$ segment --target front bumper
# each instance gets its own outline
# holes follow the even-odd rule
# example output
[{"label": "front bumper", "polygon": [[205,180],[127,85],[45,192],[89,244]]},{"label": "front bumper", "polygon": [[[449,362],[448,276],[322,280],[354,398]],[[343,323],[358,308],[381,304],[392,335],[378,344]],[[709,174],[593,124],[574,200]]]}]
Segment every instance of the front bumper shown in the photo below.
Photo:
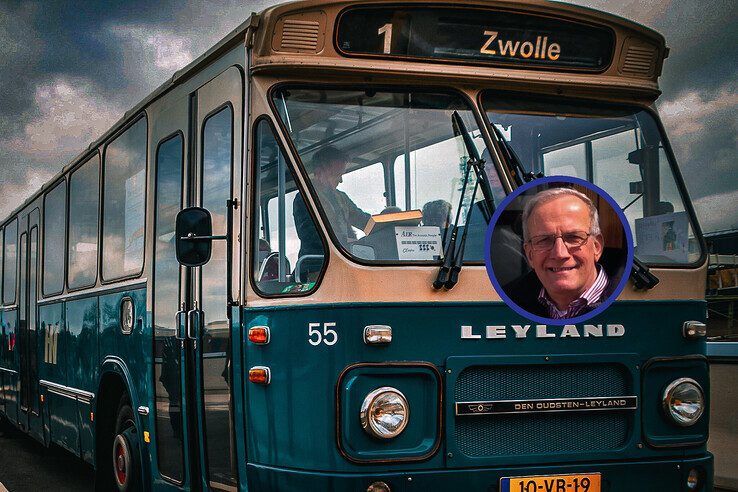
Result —
[{"label": "front bumper", "polygon": [[477,468],[458,470],[437,470],[410,472],[353,474],[342,474],[286,469],[248,464],[248,490],[271,491],[366,491],[368,486],[375,481],[382,481],[388,484],[392,492],[468,491],[499,492],[500,477],[601,472],[602,476],[602,492],[641,492],[662,491],[666,492],[689,491],[686,486],[688,470],[695,468],[699,469],[702,479],[699,492],[713,491],[713,457],[709,453],[702,457],[678,460],[637,461],[533,467]]}]

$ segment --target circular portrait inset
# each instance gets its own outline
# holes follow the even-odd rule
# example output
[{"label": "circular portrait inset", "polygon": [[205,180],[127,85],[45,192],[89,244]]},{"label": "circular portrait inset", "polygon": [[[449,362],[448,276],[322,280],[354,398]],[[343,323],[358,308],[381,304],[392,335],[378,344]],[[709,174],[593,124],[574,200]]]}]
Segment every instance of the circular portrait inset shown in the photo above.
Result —
[{"label": "circular portrait inset", "polygon": [[486,263],[488,274],[496,290],[507,304],[522,316],[544,324],[570,324],[585,321],[600,313],[614,301],[626,285],[633,262],[633,244],[631,232],[624,215],[613,198],[597,186],[575,177],[554,176],[535,180],[517,189],[500,204],[491,220],[487,234]]}]

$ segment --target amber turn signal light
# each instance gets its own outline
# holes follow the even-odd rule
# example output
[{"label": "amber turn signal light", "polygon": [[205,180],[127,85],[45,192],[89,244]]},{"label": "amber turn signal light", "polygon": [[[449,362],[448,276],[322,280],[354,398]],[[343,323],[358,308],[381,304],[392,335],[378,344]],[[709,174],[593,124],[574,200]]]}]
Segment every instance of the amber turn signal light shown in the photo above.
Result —
[{"label": "amber turn signal light", "polygon": [[256,384],[266,385],[270,384],[271,377],[271,373],[269,368],[264,366],[254,366],[249,371],[249,382]]},{"label": "amber turn signal light", "polygon": [[249,341],[255,344],[261,345],[265,345],[269,343],[270,339],[270,331],[269,327],[265,326],[255,326],[248,329],[248,337]]}]

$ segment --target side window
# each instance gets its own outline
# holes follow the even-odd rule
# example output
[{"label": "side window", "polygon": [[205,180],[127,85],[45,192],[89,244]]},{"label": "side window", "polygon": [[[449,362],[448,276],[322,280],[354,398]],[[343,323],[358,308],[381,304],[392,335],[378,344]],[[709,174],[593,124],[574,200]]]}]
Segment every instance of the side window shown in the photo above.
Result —
[{"label": "side window", "polygon": [[312,290],[325,262],[325,249],[320,235],[287,163],[268,122],[263,119],[258,125],[255,136],[256,198],[256,213],[258,228],[253,235],[252,273],[255,287],[263,294],[270,295],[299,294]]},{"label": "side window", "polygon": [[[225,235],[227,231],[227,202],[231,197],[231,177],[233,138],[233,111],[229,105],[206,118],[203,124],[202,145],[202,207],[208,210],[212,217],[213,235]],[[210,262],[201,268],[202,286],[202,308],[205,314],[205,325],[216,326],[228,319],[227,307],[224,301],[227,297],[227,284],[224,280],[227,276],[227,246],[225,241],[213,241]]]},{"label": "side window", "polygon": [[[384,169],[380,162],[351,171],[342,176],[342,182],[338,185],[337,189],[352,197],[355,204],[362,210],[372,215],[381,213],[387,206],[387,201],[385,188]],[[361,238],[365,235],[363,231],[357,228],[352,226],[357,238]]]},{"label": "side window", "polygon": [[88,287],[95,284],[97,277],[98,225],[99,188],[99,156],[94,156],[72,173],[70,180],[68,266],[68,285],[70,289]]},{"label": "side window", "polygon": [[337,189],[344,192],[351,197],[356,205],[361,209],[371,214],[378,214],[387,207],[387,201],[385,197],[385,187],[384,170],[382,164],[379,162],[347,173],[342,176],[342,182],[338,185]]},{"label": "side window", "polygon": [[18,223],[17,219],[15,219],[6,226],[4,233],[4,262],[3,301],[6,305],[15,303],[16,298],[16,277],[17,271],[16,267],[17,259],[17,243]]},{"label": "side window", "polygon": [[66,221],[66,182],[62,181],[44,196],[44,218],[43,281],[43,295],[59,294],[63,291],[64,281],[64,264],[65,254],[64,250]]},{"label": "side window", "polygon": [[586,145],[583,143],[575,145],[569,146],[557,149],[548,150],[543,154],[544,158],[544,171],[546,176],[559,175],[575,176],[583,179],[587,179],[586,150]]},{"label": "side window", "polygon": [[102,264],[102,279],[109,280],[138,275],[143,267],[145,228],[146,158],[147,136],[147,124],[145,118],[141,118],[106,147],[104,158],[103,222],[102,247],[102,257],[106,259]]}]

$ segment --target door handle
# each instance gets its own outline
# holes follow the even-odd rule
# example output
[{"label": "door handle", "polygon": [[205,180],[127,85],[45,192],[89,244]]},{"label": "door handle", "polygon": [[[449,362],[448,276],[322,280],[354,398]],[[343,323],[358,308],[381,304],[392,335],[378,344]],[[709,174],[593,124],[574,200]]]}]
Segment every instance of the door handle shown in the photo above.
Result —
[{"label": "door handle", "polygon": [[197,340],[199,336],[200,332],[201,316],[201,311],[198,309],[193,309],[187,312],[186,335],[188,339],[193,340]]},{"label": "door handle", "polygon": [[175,317],[176,329],[175,335],[175,339],[180,340],[184,340],[186,336],[186,330],[187,320],[185,317],[186,313],[184,310],[176,311]]}]

